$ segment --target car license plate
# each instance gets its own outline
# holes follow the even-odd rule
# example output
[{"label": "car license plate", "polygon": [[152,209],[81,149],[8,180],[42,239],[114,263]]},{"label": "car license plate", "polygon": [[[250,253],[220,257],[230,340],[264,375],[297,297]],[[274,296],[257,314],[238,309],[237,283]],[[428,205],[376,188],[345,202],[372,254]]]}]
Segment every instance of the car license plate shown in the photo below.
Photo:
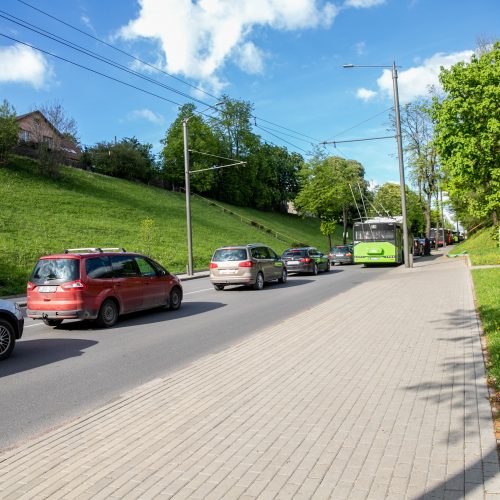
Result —
[{"label": "car license plate", "polygon": [[297,265],[300,263],[297,261],[289,261],[285,264],[290,265]]},{"label": "car license plate", "polygon": [[237,270],[220,270],[220,274],[225,275],[229,275],[236,274],[237,272]]},{"label": "car license plate", "polygon": [[36,289],[41,293],[53,293],[56,291],[57,287],[58,286],[40,286]]},{"label": "car license plate", "polygon": [[336,257],[341,257],[344,255],[342,254],[335,254]]}]

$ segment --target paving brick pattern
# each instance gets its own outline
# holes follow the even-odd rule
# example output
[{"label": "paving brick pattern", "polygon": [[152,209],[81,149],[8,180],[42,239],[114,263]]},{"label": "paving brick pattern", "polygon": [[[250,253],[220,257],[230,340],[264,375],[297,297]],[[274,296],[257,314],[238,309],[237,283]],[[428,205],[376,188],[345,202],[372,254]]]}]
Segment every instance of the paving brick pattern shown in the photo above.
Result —
[{"label": "paving brick pattern", "polygon": [[407,270],[397,267],[378,280],[354,287],[303,313],[261,331],[237,345],[204,358],[161,379],[157,379],[89,415],[0,455],[0,499],[75,499],[154,499],[287,498],[307,499],[500,498],[500,474],[487,391],[470,275],[462,259],[437,258]]}]

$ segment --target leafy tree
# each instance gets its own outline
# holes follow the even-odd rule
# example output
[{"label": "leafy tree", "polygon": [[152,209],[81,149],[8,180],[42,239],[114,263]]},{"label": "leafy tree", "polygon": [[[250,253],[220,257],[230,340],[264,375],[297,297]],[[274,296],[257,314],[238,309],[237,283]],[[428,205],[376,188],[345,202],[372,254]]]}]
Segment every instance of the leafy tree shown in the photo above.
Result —
[{"label": "leafy tree", "polygon": [[301,173],[301,188],[294,202],[298,211],[304,214],[310,213],[317,217],[321,220],[321,231],[327,236],[331,248],[331,235],[336,226],[332,223],[342,221],[344,228],[344,244],[350,210],[357,203],[361,203],[360,196],[357,186],[362,186],[361,190],[366,192],[367,184],[364,178],[364,169],[360,163],[338,157],[324,157],[321,152],[317,152],[314,158],[303,166]]},{"label": "leafy tree", "polygon": [[[208,124],[204,122],[203,118],[195,113],[196,107],[192,104],[187,104],[181,107],[179,114],[168,130],[165,137],[162,141],[164,147],[160,155],[162,160],[162,175],[168,188],[173,189],[183,188],[185,183],[184,164],[184,149],[183,120],[188,118],[188,141],[189,149],[217,156],[219,150],[218,139]],[[190,181],[192,190],[201,193],[208,193],[213,189],[214,177],[214,172],[205,172],[191,175]],[[190,171],[198,170],[211,167],[218,163],[217,159],[212,156],[208,156],[197,153],[190,153]]]},{"label": "leafy tree", "polygon": [[159,173],[152,150],[152,144],[141,144],[135,137],[122,139],[119,143],[107,142],[102,142],[97,144],[85,153],[85,157],[90,156],[93,168],[96,172],[115,177],[132,180],[139,180],[143,182],[148,182]]},{"label": "leafy tree", "polygon": [[[373,204],[378,213],[394,217],[402,215],[401,200],[401,190],[399,184],[391,183],[386,183],[377,189],[374,197]],[[418,195],[407,187],[405,191],[406,197],[407,219],[409,230],[414,234],[420,234],[424,227],[424,216],[421,202]]]},{"label": "leafy tree", "polygon": [[460,207],[467,215],[478,218],[491,217],[494,224],[498,225],[498,212],[500,208],[500,41],[493,45],[492,49],[477,56],[473,55],[469,63],[459,62],[447,70],[441,70],[440,80],[446,95],[442,101],[434,100],[433,117],[436,123],[436,134],[435,143],[446,177],[446,186],[454,208]]},{"label": "leafy tree", "polygon": [[4,163],[10,150],[16,145],[18,141],[19,127],[16,120],[16,113],[14,107],[9,104],[5,99],[0,107],[0,163]]},{"label": "leafy tree", "polygon": [[425,234],[429,238],[431,225],[431,213],[432,197],[437,191],[440,168],[436,149],[433,142],[434,136],[434,126],[430,114],[430,102],[424,98],[402,106],[401,113],[401,127],[406,156],[406,162],[410,171],[410,180],[417,186],[419,198],[424,198],[425,202],[423,209],[425,217]]}]

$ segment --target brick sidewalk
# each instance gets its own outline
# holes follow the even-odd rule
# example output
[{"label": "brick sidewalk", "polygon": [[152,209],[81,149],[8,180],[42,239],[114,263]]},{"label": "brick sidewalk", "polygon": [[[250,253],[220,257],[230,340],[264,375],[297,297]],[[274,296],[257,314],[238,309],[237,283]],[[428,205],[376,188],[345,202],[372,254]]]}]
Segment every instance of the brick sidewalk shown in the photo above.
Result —
[{"label": "brick sidewalk", "polygon": [[232,347],[201,359],[163,379],[153,381],[85,417],[0,455],[0,498],[94,498],[335,498],[500,498],[500,474],[484,372],[478,326],[474,310],[470,276],[463,260],[439,258],[415,263],[415,269],[396,268],[378,280],[355,287],[307,311],[264,330]]}]

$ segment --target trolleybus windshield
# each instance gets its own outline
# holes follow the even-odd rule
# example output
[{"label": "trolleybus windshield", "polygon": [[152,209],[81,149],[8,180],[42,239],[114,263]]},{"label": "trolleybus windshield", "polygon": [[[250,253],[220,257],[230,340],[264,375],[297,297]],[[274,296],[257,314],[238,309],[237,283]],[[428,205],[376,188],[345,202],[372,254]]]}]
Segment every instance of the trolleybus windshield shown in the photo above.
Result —
[{"label": "trolleybus windshield", "polygon": [[362,224],[355,224],[354,229],[354,240],[359,242],[366,241],[395,241],[395,225],[392,223],[364,223]]}]

